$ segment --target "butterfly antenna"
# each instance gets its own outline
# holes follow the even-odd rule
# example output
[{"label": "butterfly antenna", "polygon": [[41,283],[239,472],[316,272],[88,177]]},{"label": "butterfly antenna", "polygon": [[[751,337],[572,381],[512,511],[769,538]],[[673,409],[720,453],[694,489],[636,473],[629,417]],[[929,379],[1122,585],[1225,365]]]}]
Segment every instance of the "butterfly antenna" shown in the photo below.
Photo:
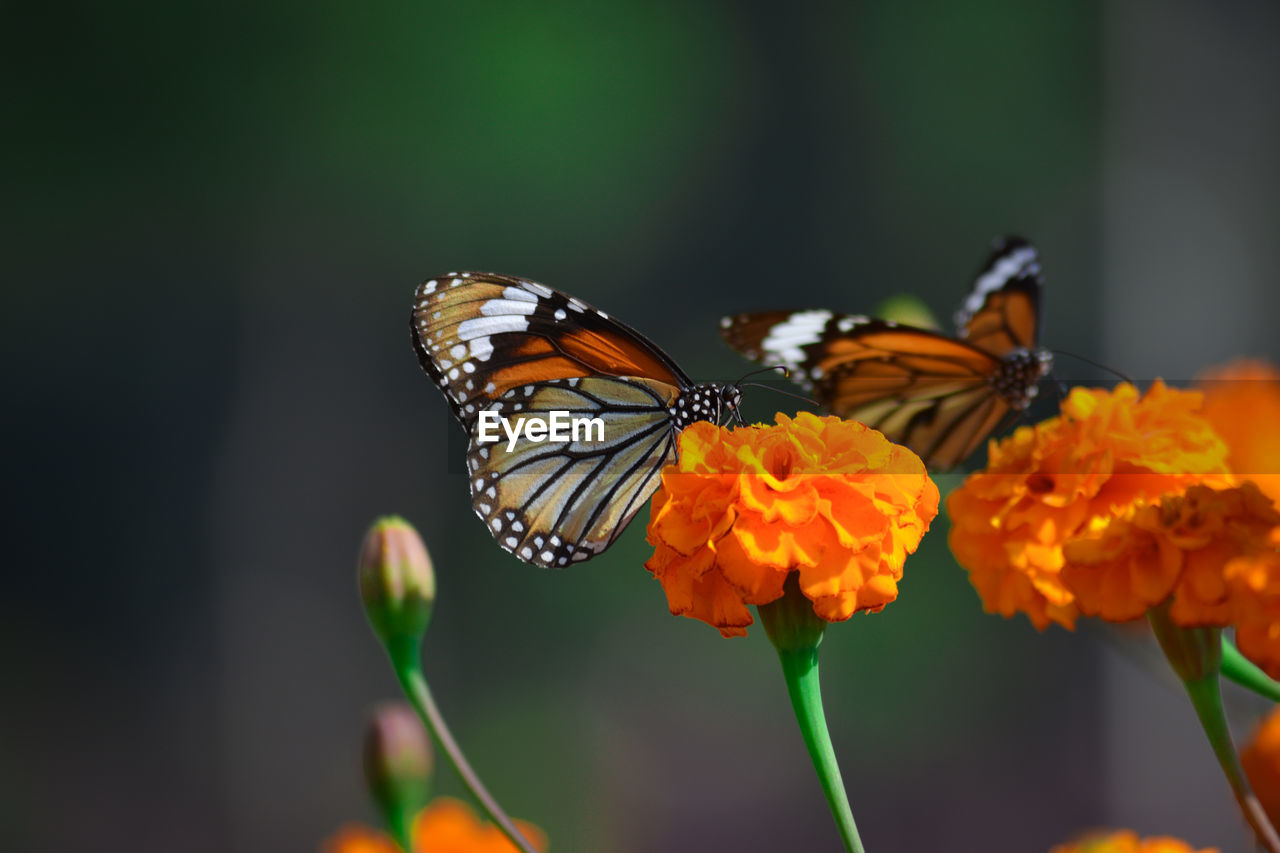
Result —
[{"label": "butterfly antenna", "polygon": [[[784,378],[790,378],[790,371],[785,365],[776,365],[752,371],[742,376],[734,385],[738,387],[742,387],[745,380],[752,376],[775,371],[781,371]],[[768,386],[759,386],[763,388]]]},{"label": "butterfly antenna", "polygon": [[1068,351],[1058,350],[1050,350],[1055,355],[1059,355],[1068,356],[1084,362],[1104,371],[1110,373],[1125,382],[1130,384],[1134,384],[1133,380],[1123,373],[1106,365],[1083,356]]},{"label": "butterfly antenna", "polygon": [[737,387],[756,387],[772,391],[804,402],[814,406],[818,405],[816,401],[806,396],[787,390],[763,384],[764,383],[739,383]]}]

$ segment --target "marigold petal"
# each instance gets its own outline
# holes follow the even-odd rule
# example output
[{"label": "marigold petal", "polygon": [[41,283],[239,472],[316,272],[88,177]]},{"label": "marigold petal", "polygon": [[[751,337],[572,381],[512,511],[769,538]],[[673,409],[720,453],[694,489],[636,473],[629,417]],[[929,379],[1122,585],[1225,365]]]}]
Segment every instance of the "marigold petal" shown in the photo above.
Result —
[{"label": "marigold petal", "polygon": [[[443,797],[435,800],[417,815],[412,828],[414,849],[433,853],[515,853],[518,849],[497,826],[479,819],[468,805],[458,800]],[[518,820],[514,822],[520,832],[537,850],[545,850],[548,846],[545,834],[534,825]]]},{"label": "marigold petal", "polygon": [[1240,754],[1241,764],[1257,797],[1273,824],[1280,823],[1280,708],[1271,711],[1253,733]]},{"label": "marigold petal", "polygon": [[322,846],[323,853],[402,853],[399,846],[387,835],[367,827],[353,824],[342,827],[336,834],[325,840]]},{"label": "marigold petal", "polygon": [[1169,836],[1156,836],[1141,838],[1135,832],[1128,830],[1090,833],[1073,842],[1056,846],[1049,853],[1220,853],[1216,848],[1206,848],[1198,850],[1180,839]]},{"label": "marigold petal", "polygon": [[743,539],[737,535],[730,535],[721,540],[717,549],[715,563],[721,574],[747,604],[764,604],[781,597],[785,580],[790,564],[760,558],[759,553],[743,546]]}]

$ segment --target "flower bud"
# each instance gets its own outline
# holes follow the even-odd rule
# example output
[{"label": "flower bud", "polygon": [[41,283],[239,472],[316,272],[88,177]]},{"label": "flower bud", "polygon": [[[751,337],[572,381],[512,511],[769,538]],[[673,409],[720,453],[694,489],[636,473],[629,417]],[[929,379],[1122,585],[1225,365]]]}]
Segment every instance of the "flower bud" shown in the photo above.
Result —
[{"label": "flower bud", "polygon": [[412,526],[402,519],[393,516],[380,519],[370,529],[363,542],[358,565],[359,586],[366,613],[375,632],[384,645],[420,639],[429,624],[435,596],[435,580],[431,562],[422,540]]},{"label": "flower bud", "polygon": [[414,815],[424,807],[429,797],[433,761],[430,741],[422,724],[412,709],[405,703],[388,703],[375,708],[366,732],[363,758],[366,781],[373,796],[388,823],[398,833],[410,824]]}]

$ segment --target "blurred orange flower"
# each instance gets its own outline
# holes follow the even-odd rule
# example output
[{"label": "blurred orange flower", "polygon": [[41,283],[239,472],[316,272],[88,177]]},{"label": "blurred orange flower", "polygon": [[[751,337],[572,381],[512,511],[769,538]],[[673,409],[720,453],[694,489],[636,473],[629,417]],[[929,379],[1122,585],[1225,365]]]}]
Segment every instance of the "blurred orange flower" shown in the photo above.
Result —
[{"label": "blurred orange flower", "polygon": [[1232,622],[1236,628],[1236,643],[1243,654],[1266,671],[1273,678],[1280,679],[1280,528],[1273,528],[1269,534],[1266,546],[1261,546],[1228,562],[1224,569],[1225,579],[1231,590],[1233,607]]},{"label": "blurred orange flower", "polygon": [[1280,822],[1280,707],[1270,713],[1257,728],[1241,753],[1241,764],[1258,799],[1270,820],[1274,823]]},{"label": "blurred orange flower", "polygon": [[[1060,416],[1017,430],[1011,437],[990,444],[988,468],[971,475],[948,497],[947,508],[952,524],[949,541],[958,562],[966,569],[987,610],[1008,617],[1023,611],[1040,630],[1055,622],[1071,629],[1079,611],[1076,594],[1063,576],[1065,543],[1084,534],[1099,537],[1113,518],[1130,516],[1138,507],[1199,482],[1227,487],[1226,447],[1200,413],[1201,395],[1169,388],[1157,379],[1143,396],[1129,383],[1111,390],[1075,388],[1063,403]],[[1149,597],[1149,586],[1167,582],[1168,567],[1149,559],[1123,579]],[[1095,602],[1095,609],[1128,614],[1130,589],[1122,602]],[[1099,560],[1111,553],[1116,542],[1100,542]]]},{"label": "blurred orange flower", "polygon": [[1204,394],[1203,413],[1228,446],[1228,463],[1232,472],[1241,478],[1254,481],[1273,500],[1280,501],[1280,437],[1275,430],[1280,421],[1280,369],[1263,361],[1241,359],[1219,368],[1206,371],[1198,377],[1198,386]]},{"label": "blurred orange flower", "polygon": [[[442,797],[435,800],[416,816],[412,829],[414,853],[518,853],[518,849],[493,825],[478,819],[470,807],[460,801]],[[359,825],[352,825],[343,828],[324,843],[324,853],[402,853],[400,847],[388,836],[371,828]],[[546,836],[535,826],[522,821],[515,821],[521,833],[539,850],[547,850]]]},{"label": "blurred orange flower", "polygon": [[786,576],[796,570],[801,591],[812,603],[818,618],[840,622],[860,610],[877,611],[896,598],[906,556],[915,550],[937,511],[939,494],[918,456],[858,422],[801,413],[793,419],[779,412],[775,425],[727,429],[705,422],[694,423],[679,434],[679,462],[666,468],[652,503],[648,537],[656,552],[645,565],[663,585],[671,611],[706,621],[727,636],[743,635],[753,620],[747,605],[767,604],[781,597]]},{"label": "blurred orange flower", "polygon": [[[1229,625],[1235,612],[1232,589],[1246,589],[1251,582],[1268,583],[1265,568],[1277,555],[1269,537],[1280,523],[1280,515],[1254,483],[1247,482],[1240,486],[1216,489],[1201,485],[1190,486],[1183,494],[1168,494],[1158,503],[1138,507],[1129,517],[1114,519],[1096,535],[1087,534],[1064,544],[1066,564],[1062,576],[1083,613],[1118,622],[1139,617],[1173,594],[1170,616],[1177,625],[1188,626]],[[1229,577],[1239,577],[1239,583],[1229,583]],[[1260,563],[1265,574],[1257,574]]]},{"label": "blurred orange flower", "polygon": [[1199,850],[1176,838],[1160,836],[1142,839],[1134,832],[1127,829],[1108,833],[1091,834],[1071,843],[1055,846],[1049,853],[1218,853],[1217,848],[1206,848]]}]

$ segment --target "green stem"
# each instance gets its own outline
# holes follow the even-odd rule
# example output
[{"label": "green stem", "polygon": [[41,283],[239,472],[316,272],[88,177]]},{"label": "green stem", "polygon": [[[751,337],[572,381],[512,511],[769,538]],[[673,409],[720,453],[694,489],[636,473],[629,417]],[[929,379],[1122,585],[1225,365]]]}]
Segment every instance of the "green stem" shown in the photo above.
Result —
[{"label": "green stem", "polygon": [[1270,678],[1258,667],[1242,655],[1232,642],[1224,635],[1221,642],[1222,655],[1221,670],[1225,677],[1245,687],[1274,702],[1280,702],[1280,683]]},{"label": "green stem", "polygon": [[389,828],[393,836],[404,851],[413,852],[411,828],[412,824],[411,816],[402,808],[397,805],[395,808],[391,809],[387,817]]},{"label": "green stem", "polygon": [[1280,853],[1280,839],[1252,790],[1242,768],[1232,740],[1223,709],[1218,676],[1213,673],[1202,678],[1184,683],[1189,696],[1220,765],[1230,784],[1238,803],[1260,844],[1270,853]]},{"label": "green stem", "polygon": [[459,777],[489,818],[522,853],[539,853],[519,831],[478,777],[450,732],[431,694],[421,666],[421,656],[416,640],[397,644],[387,643],[394,669],[404,691],[438,746],[448,757]]},{"label": "green stem", "polygon": [[825,721],[820,690],[817,647],[778,651],[793,709],[805,743],[846,850],[850,853],[864,853]]}]

